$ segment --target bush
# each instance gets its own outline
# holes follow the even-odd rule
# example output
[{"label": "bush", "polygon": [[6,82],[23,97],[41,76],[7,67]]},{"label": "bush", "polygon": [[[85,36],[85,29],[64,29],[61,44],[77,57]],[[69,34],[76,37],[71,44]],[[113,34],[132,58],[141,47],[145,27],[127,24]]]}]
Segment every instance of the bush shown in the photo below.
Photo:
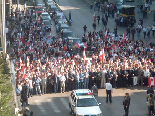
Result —
[{"label": "bush", "polygon": [[9,71],[10,71],[8,67],[8,65],[5,59],[1,57],[1,54],[0,57],[0,112],[1,116],[11,116],[12,114],[12,109],[11,109],[12,107],[10,103],[12,99],[12,94],[11,96],[12,90],[12,85],[9,78],[10,74]]}]

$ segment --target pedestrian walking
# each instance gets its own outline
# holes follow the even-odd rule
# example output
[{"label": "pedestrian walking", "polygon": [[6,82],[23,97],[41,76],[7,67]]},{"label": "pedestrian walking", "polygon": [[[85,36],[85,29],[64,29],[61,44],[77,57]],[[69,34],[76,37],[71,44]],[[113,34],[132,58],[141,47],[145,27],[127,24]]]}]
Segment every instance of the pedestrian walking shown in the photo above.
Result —
[{"label": "pedestrian walking", "polygon": [[153,94],[150,94],[148,100],[148,110],[149,116],[152,116],[154,113],[154,98]]},{"label": "pedestrian walking", "polygon": [[107,93],[106,99],[106,103],[108,103],[108,98],[109,100],[109,102],[112,103],[112,98],[111,93],[113,89],[111,84],[110,83],[109,79],[108,82],[105,84],[106,88],[106,95]]},{"label": "pedestrian walking", "polygon": [[90,7],[90,12],[92,12],[93,6],[93,4],[91,4]]},{"label": "pedestrian walking", "polygon": [[71,19],[71,11],[69,11],[69,22]]},{"label": "pedestrian walking", "polygon": [[85,24],[83,28],[84,30],[84,35],[86,33],[87,27]]},{"label": "pedestrian walking", "polygon": [[100,15],[97,16],[98,24],[99,26],[100,16]]},{"label": "pedestrian walking", "polygon": [[125,96],[123,102],[125,113],[125,115],[123,116],[128,116],[129,112],[130,99],[129,94],[130,93],[125,93]]},{"label": "pedestrian walking", "polygon": [[146,37],[147,29],[145,26],[143,29],[144,39]]},{"label": "pedestrian walking", "polygon": [[150,24],[147,28],[147,36],[150,37],[150,33],[151,29]]},{"label": "pedestrian walking", "polygon": [[96,30],[96,23],[95,22],[91,25],[93,26],[93,30]]},{"label": "pedestrian walking", "polygon": [[152,34],[154,38],[155,26],[155,25],[153,25],[152,28]]},{"label": "pedestrian walking", "polygon": [[114,28],[115,38],[117,35],[117,27]]},{"label": "pedestrian walking", "polygon": [[134,36],[136,32],[135,28],[133,27],[131,30],[132,38],[134,41]]},{"label": "pedestrian walking", "polygon": [[91,89],[91,90],[93,93],[96,100],[98,101],[98,89],[96,85],[96,83],[94,83],[94,84]]},{"label": "pedestrian walking", "polygon": [[126,30],[127,34],[125,35],[128,36],[130,39],[130,27],[128,26]]}]

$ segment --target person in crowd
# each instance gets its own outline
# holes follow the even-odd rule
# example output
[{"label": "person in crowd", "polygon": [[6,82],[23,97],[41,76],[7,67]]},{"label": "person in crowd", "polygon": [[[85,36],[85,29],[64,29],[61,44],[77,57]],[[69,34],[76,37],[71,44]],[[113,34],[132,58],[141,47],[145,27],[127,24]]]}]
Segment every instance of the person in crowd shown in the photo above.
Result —
[{"label": "person in crowd", "polygon": [[64,93],[65,91],[65,83],[66,79],[64,75],[64,72],[61,73],[63,74],[59,77],[60,85],[60,93]]},{"label": "person in crowd", "polygon": [[47,84],[47,79],[45,73],[42,73],[41,83],[42,87],[42,94],[46,94]]},{"label": "person in crowd", "polygon": [[38,75],[36,75],[35,86],[37,96],[39,94],[41,97],[41,91],[40,86],[41,80]]}]

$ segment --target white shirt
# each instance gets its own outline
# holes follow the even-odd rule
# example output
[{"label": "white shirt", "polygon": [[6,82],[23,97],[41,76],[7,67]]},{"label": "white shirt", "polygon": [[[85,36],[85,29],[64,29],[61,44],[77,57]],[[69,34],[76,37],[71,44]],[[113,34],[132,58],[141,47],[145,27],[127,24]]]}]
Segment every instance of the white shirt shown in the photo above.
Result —
[{"label": "white shirt", "polygon": [[109,83],[104,84],[106,85],[106,90],[111,90],[112,92],[113,89],[111,84]]},{"label": "white shirt", "polygon": [[61,81],[65,81],[66,80],[65,76],[60,76],[59,79]]}]

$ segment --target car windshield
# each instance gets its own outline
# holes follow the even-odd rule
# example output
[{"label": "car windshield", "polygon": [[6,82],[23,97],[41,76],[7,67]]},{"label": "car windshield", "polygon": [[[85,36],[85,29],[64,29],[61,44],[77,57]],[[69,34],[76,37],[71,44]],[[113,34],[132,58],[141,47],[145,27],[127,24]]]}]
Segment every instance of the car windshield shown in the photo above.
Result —
[{"label": "car windshield", "polygon": [[70,37],[74,36],[74,33],[72,32],[67,32],[65,33],[64,31],[63,36],[64,37],[69,37],[70,35]]},{"label": "car windshield", "polygon": [[43,18],[44,17],[46,16],[47,17],[50,15],[46,14],[42,14]]},{"label": "car windshield", "polygon": [[48,19],[48,16],[43,16],[42,19]]},{"label": "car windshield", "polygon": [[43,11],[43,8],[37,8],[36,11]]},{"label": "car windshield", "polygon": [[48,9],[51,11],[55,11],[53,10],[58,11],[58,8],[54,7],[56,8],[52,8]]},{"label": "car windshield", "polygon": [[49,21],[45,21],[45,23],[44,21],[45,25],[51,25]]},{"label": "car windshield", "polygon": [[77,99],[77,107],[87,107],[94,106],[98,106],[98,105],[94,98],[87,98],[83,99]]},{"label": "car windshield", "polygon": [[75,43],[80,43],[82,41],[79,39],[70,39],[67,41]]}]

